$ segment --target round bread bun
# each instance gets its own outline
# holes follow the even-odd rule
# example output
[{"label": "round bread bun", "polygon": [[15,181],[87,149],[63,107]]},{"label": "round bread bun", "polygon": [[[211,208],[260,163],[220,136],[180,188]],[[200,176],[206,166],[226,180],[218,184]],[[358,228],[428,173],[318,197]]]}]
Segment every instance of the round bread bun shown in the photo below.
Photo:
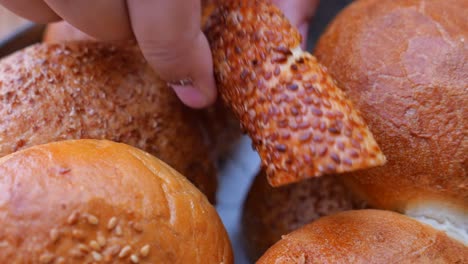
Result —
[{"label": "round bread bun", "polygon": [[257,263],[262,264],[279,264],[294,263],[298,264],[315,263],[468,263],[468,249],[461,243],[452,239],[442,232],[408,217],[394,212],[374,210],[358,210],[344,212],[322,218],[285,236],[265,253]]},{"label": "round bread bun", "polygon": [[0,159],[0,263],[234,263],[229,239],[223,225],[214,208],[200,191],[172,168],[149,154],[127,145],[101,140],[76,140],[51,143],[32,147],[4,157]]},{"label": "round bread bun", "polygon": [[309,179],[302,182],[275,188],[271,186],[268,182],[264,172],[262,169],[255,179],[250,189],[244,204],[242,220],[242,230],[245,243],[245,248],[251,261],[257,260],[264,252],[281,238],[281,236],[289,233],[321,217],[343,211],[355,209],[361,209],[366,207],[365,203],[356,199],[344,186],[341,182],[338,177],[332,175],[324,177]]},{"label": "round bread bun", "polygon": [[[199,121],[205,134],[205,140],[209,145],[209,150],[212,152],[213,160],[217,160],[226,157],[241,137],[241,133],[239,121],[234,116],[230,110],[219,100],[214,105],[198,112]],[[64,21],[48,24],[43,37],[44,43],[62,43],[76,41],[96,41],[95,39],[85,34],[76,28]]]},{"label": "round bread bun", "polygon": [[468,51],[466,42],[468,38],[468,24],[466,20],[467,1],[449,0],[445,1],[361,0],[353,3],[334,20],[321,38],[316,49],[316,55],[360,110],[388,160],[385,166],[354,172],[344,177],[352,188],[375,208],[395,210],[428,222],[437,223],[452,236],[468,243],[468,108]]},{"label": "round bread bun", "polygon": [[131,145],[146,151],[159,158],[184,175],[214,202],[217,184],[216,172],[205,137],[193,112],[182,104],[171,89],[155,75],[138,50],[130,45],[119,45],[81,42],[62,44],[37,44],[16,53],[0,61],[0,117],[0,157],[30,146],[68,139],[106,139]]}]

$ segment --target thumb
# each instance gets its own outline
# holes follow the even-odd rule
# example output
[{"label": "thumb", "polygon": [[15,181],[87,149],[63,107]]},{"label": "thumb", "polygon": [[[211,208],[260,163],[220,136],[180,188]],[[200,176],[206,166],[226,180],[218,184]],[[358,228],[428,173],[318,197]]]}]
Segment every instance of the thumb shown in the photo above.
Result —
[{"label": "thumb", "polygon": [[273,0],[273,3],[282,10],[285,15],[289,20],[293,26],[297,27],[299,31],[303,38],[302,43],[303,48],[306,46],[307,34],[309,26],[309,22],[315,13],[319,3],[319,0]]},{"label": "thumb", "polygon": [[146,59],[153,67],[161,78],[170,84],[180,99],[187,105],[194,108],[202,108],[208,106],[216,100],[216,92],[211,51],[207,40],[200,28],[201,10],[200,1],[182,0],[174,0],[168,1],[162,0],[146,1],[128,0],[128,6],[132,27],[139,45]]}]

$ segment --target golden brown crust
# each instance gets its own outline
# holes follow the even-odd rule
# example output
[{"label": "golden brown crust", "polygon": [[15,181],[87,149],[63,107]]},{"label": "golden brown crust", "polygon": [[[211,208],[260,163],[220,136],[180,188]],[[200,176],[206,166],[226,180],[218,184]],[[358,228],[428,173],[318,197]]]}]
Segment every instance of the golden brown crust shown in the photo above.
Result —
[{"label": "golden brown crust", "polygon": [[299,264],[316,263],[448,263],[468,263],[468,248],[462,244],[450,238],[445,234],[415,220],[399,214],[387,211],[369,210],[359,210],[344,212],[330,216],[324,217],[286,236],[267,251],[257,263],[262,264],[272,264],[295,263]]},{"label": "golden brown crust", "polygon": [[98,263],[136,263],[135,259],[145,263],[233,263],[231,248],[227,234],[215,210],[198,190],[176,171],[147,153],[127,145],[97,140],[76,140],[37,146],[0,158],[0,263]]},{"label": "golden brown crust", "polygon": [[166,162],[187,177],[214,202],[217,184],[216,173],[206,145],[193,112],[181,104],[171,89],[154,74],[137,49],[132,46],[97,43],[69,43],[67,44],[42,44],[33,46],[4,59],[0,63],[0,123],[0,157],[29,146],[61,140],[89,138],[96,139],[105,139],[126,143],[144,150]]},{"label": "golden brown crust", "polygon": [[319,41],[316,51],[317,56],[360,109],[389,160],[385,166],[352,173],[348,178],[351,186],[375,207],[405,212],[415,205],[431,202],[444,202],[464,209],[465,221],[468,214],[468,109],[468,63],[468,51],[466,43],[468,34],[468,24],[466,20],[467,1],[377,0],[355,1],[337,17]]},{"label": "golden brown crust", "polygon": [[248,133],[261,157],[270,183],[277,186],[328,173],[337,173],[365,168],[383,164],[385,159],[360,115],[326,72],[311,55],[299,50],[301,38],[297,30],[293,28],[277,8],[266,1],[245,0],[241,1],[223,1],[218,4],[206,24],[205,31],[212,47],[216,79],[222,97],[242,123],[244,130]]},{"label": "golden brown crust", "polygon": [[343,185],[338,177],[331,175],[327,177],[314,178],[302,181],[302,182],[280,187],[273,188],[268,183],[264,172],[262,170],[254,180],[244,204],[242,220],[242,229],[245,240],[245,248],[252,262],[258,259],[268,248],[281,239],[281,236],[289,233],[321,217],[343,211],[355,209],[361,209],[366,207],[365,203],[357,200]]}]

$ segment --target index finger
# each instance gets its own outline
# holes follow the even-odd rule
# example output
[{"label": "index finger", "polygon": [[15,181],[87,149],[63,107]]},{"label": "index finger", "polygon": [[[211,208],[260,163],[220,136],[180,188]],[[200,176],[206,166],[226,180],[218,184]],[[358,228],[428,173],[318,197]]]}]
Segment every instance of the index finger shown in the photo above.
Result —
[{"label": "index finger", "polygon": [[213,74],[212,57],[208,42],[201,29],[201,0],[127,0],[132,28],[139,45],[148,62],[154,67],[161,78],[167,81],[176,81],[190,79],[194,82],[192,87],[173,87],[180,98],[187,104],[194,107],[203,107],[213,103],[216,97],[215,83]]}]

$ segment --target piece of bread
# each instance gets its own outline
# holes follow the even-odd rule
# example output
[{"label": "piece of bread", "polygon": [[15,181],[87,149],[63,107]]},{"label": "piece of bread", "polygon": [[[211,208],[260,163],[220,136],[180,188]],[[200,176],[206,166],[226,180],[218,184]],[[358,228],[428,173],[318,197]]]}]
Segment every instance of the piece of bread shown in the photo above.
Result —
[{"label": "piece of bread", "polygon": [[388,163],[384,166],[356,172],[343,176],[351,188],[374,207],[398,211],[427,222],[437,223],[442,230],[468,244],[468,50],[466,42],[468,38],[468,24],[466,20],[467,1],[450,0],[444,1],[361,0],[353,3],[334,20],[321,38],[317,46],[316,55],[359,108],[388,159]]},{"label": "piece of bread", "polygon": [[257,263],[262,264],[287,264],[330,263],[443,263],[451,264],[468,262],[468,248],[461,243],[448,237],[446,234],[416,220],[394,212],[374,210],[358,210],[344,212],[330,216],[324,217],[285,236],[265,253]]},{"label": "piece of bread", "polygon": [[214,203],[217,184],[216,172],[207,143],[193,112],[182,104],[171,89],[155,75],[138,50],[134,46],[79,42],[63,44],[38,44],[16,53],[0,61],[0,124],[0,157],[30,146],[67,139],[105,139],[125,143],[143,149],[167,163],[189,179]]},{"label": "piece of bread", "polygon": [[0,159],[0,263],[234,263],[229,239],[223,225],[214,208],[202,193],[181,175],[164,163],[147,153],[127,145],[101,140],[72,140],[36,146],[11,154]]},{"label": "piece of bread", "polygon": [[245,248],[251,261],[253,262],[263,255],[268,248],[281,239],[281,236],[289,233],[321,217],[347,210],[366,208],[366,204],[355,197],[346,188],[337,176],[330,175],[326,177],[314,178],[302,181],[297,183],[279,187],[271,187],[267,181],[264,171],[261,171],[254,180],[244,204],[242,219],[242,232],[245,244]]},{"label": "piece of bread", "polygon": [[282,185],[325,174],[346,172],[385,164],[385,158],[359,113],[336,85],[324,68],[320,66],[314,57],[300,49],[301,37],[296,29],[292,27],[281,11],[268,1],[248,0],[240,1],[219,1],[214,7],[205,25],[204,29],[212,49],[216,80],[220,93],[226,104],[230,106],[253,141],[253,145],[259,153],[270,183],[275,186]]}]

